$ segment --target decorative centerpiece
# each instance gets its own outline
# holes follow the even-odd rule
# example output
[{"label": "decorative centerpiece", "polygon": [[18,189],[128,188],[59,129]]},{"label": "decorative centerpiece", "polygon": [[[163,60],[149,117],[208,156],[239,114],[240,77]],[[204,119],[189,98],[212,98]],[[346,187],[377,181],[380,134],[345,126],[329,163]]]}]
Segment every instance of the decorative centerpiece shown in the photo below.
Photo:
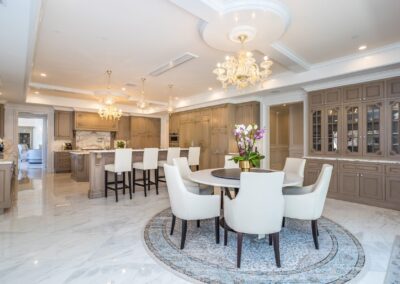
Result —
[{"label": "decorative centerpiece", "polygon": [[239,156],[235,156],[231,159],[236,163],[239,163],[239,167],[240,167],[242,171],[250,171],[250,167],[260,167],[260,161],[266,157],[261,155],[258,151],[255,145],[256,140],[260,140],[264,137],[265,131],[264,129],[258,129],[257,124],[250,124],[246,127],[247,126],[243,125],[235,125],[234,133],[238,149]]},{"label": "decorative centerpiece", "polygon": [[115,142],[116,148],[125,148],[126,146],[126,142],[123,140],[116,140]]}]

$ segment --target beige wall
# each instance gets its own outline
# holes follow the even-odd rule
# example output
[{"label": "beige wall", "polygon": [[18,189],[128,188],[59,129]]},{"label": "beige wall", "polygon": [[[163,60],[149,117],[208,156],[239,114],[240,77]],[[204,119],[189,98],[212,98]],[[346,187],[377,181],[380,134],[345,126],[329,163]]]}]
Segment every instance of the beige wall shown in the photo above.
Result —
[{"label": "beige wall", "polygon": [[281,106],[274,106],[270,108],[270,160],[270,167],[273,169],[279,170],[283,169],[285,159],[289,154],[289,108]]}]

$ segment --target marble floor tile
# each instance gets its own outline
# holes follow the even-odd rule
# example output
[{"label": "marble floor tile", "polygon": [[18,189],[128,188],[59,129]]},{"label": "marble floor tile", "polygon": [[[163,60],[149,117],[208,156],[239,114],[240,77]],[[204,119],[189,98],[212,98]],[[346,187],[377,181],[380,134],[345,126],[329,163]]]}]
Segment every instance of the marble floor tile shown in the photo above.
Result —
[{"label": "marble floor tile", "polygon": [[[146,250],[142,237],[145,225],[153,215],[170,206],[164,183],[160,190],[160,195],[155,196],[155,190],[151,190],[147,199],[139,188],[131,201],[128,195],[120,197],[120,202],[116,203],[111,192],[110,198],[87,199],[88,183],[79,183],[70,179],[69,174],[43,174],[40,169],[33,169],[26,173],[19,173],[23,178],[18,186],[17,199],[13,208],[0,215],[0,283],[187,283],[187,279],[181,278],[153,259]],[[342,225],[359,239],[365,249],[366,263],[363,271],[352,283],[382,283],[383,281],[395,235],[400,233],[400,212],[329,199],[325,204],[324,216]]]}]

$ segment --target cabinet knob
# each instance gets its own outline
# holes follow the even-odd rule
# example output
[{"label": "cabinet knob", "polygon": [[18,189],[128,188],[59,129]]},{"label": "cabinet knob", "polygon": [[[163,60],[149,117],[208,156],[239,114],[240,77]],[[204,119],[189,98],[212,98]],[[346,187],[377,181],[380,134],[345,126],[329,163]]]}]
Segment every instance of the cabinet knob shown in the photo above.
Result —
[{"label": "cabinet knob", "polygon": [[364,174],[360,174],[361,178],[363,175]]}]

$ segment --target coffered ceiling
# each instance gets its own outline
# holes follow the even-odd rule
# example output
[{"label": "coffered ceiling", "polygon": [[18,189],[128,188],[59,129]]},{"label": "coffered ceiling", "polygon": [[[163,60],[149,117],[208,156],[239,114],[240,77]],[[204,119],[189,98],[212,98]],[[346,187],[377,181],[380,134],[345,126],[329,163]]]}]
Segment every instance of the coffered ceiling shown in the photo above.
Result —
[{"label": "coffered ceiling", "polygon": [[[400,63],[400,35],[397,30],[400,25],[400,0],[372,0],[257,0],[149,0],[143,1],[121,0],[42,0],[40,14],[26,22],[31,26],[36,20],[39,24],[35,44],[32,73],[30,77],[30,88],[25,95],[28,102],[55,104],[59,98],[74,100],[98,101],[93,91],[106,88],[105,70],[112,69],[111,88],[126,95],[118,103],[133,111],[141,90],[140,77],[146,77],[145,93],[147,98],[153,102],[154,111],[159,111],[166,107],[170,94],[178,106],[182,101],[189,102],[193,96],[212,98],[213,92],[221,92],[220,86],[212,72],[216,63],[223,60],[225,56],[238,50],[239,45],[228,39],[233,29],[239,26],[251,26],[255,31],[253,40],[246,45],[260,60],[263,55],[268,55],[274,62],[272,70],[275,83],[268,82],[238,93],[242,95],[257,90],[281,88],[296,82],[300,85],[322,79],[317,76],[326,73],[326,78],[340,73],[340,68],[344,68],[343,74],[377,68],[382,65],[395,65]],[[157,76],[148,75],[154,70],[188,52],[197,57]],[[383,60],[375,60],[354,64],[350,60],[365,55],[371,56],[375,52],[392,53]],[[8,25],[24,18],[21,10],[7,23],[2,24],[0,35],[16,27]],[[318,70],[347,60],[349,62],[331,73]],[[3,88],[6,99],[11,101],[18,97],[11,94],[22,91]],[[0,48],[0,59],[8,61],[6,50]],[[0,76],[4,82],[6,70],[1,63]],[[0,7],[1,16],[14,4]],[[174,84],[172,95],[168,91],[168,84]],[[362,44],[368,46],[364,51],[357,50]],[[26,4],[26,9],[33,9]]]}]

